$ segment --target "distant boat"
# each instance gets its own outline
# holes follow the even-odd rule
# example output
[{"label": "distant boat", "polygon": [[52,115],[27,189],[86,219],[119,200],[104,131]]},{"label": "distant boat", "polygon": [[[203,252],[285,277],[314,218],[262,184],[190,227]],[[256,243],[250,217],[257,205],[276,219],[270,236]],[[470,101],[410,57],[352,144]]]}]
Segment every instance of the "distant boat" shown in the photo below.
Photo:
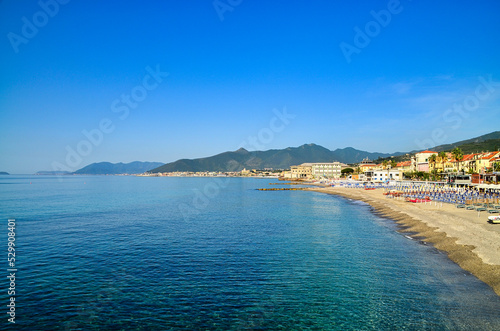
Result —
[{"label": "distant boat", "polygon": [[500,216],[489,216],[488,218],[488,222],[494,224],[500,224]]}]

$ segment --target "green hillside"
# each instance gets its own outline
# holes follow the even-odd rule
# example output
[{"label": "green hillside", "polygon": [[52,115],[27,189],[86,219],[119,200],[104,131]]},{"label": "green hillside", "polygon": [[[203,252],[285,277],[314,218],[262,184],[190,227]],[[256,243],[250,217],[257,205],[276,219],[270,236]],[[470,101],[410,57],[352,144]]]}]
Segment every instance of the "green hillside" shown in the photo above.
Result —
[{"label": "green hillside", "polygon": [[192,172],[215,171],[240,171],[245,168],[248,169],[263,169],[267,168],[278,169],[288,169],[293,165],[297,165],[308,162],[330,162],[337,161],[345,163],[350,163],[359,162],[366,157],[373,158],[389,156],[391,154],[375,153],[371,153],[354,149],[350,147],[333,151],[318,145],[312,144],[307,144],[297,147],[290,147],[283,149],[250,152],[242,148],[236,151],[223,153],[210,157],[195,159],[182,159],[162,166],[152,170],[153,173],[164,172]]},{"label": "green hillside", "polygon": [[[462,150],[464,154],[478,153],[491,151],[495,151],[500,150],[500,139],[491,139],[486,141],[478,142],[473,142],[460,145],[456,145]],[[445,150],[446,151],[450,151],[455,147]]]},{"label": "green hillside", "polygon": [[461,148],[465,153],[473,153],[491,151],[500,149],[500,131],[496,131],[491,133],[470,139],[461,141],[451,144],[440,145],[433,148],[431,150],[439,152],[442,151],[450,151],[457,147]]}]

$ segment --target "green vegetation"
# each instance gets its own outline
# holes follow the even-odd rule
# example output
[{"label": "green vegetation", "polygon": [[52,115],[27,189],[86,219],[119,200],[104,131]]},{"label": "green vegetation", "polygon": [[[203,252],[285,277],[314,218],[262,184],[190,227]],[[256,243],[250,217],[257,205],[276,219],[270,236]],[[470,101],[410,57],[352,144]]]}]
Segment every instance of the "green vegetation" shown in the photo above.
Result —
[{"label": "green vegetation", "polygon": [[442,177],[437,173],[439,172],[435,169],[433,169],[430,173],[430,177],[432,181],[436,181],[440,179]]},{"label": "green vegetation", "polygon": [[464,154],[468,154],[475,153],[498,150],[500,146],[500,131],[496,131],[491,133],[474,138],[457,142],[456,143],[437,146],[430,149],[437,152],[444,151],[448,152],[453,150],[454,148],[459,147],[461,148]]},{"label": "green vegetation", "polygon": [[314,162],[331,162],[336,161],[346,163],[355,163],[360,162],[367,157],[371,159],[383,156],[388,156],[391,154],[373,153],[359,150],[349,147],[332,151],[319,145],[311,144],[306,144],[298,147],[291,147],[279,150],[256,151],[250,152],[242,148],[236,151],[218,154],[207,158],[191,159],[184,159],[169,163],[152,170],[151,173],[166,172],[191,172],[212,171],[233,172],[240,171],[244,168],[249,169],[263,169],[267,168],[278,169],[288,169],[293,165],[299,165],[303,163]]},{"label": "green vegetation", "polygon": [[382,163],[385,161],[391,162],[391,165],[393,161],[397,166],[397,163],[410,160],[410,154],[399,154],[401,155],[396,155],[388,157],[378,157],[380,158],[376,159],[376,163]]},{"label": "green vegetation", "polygon": [[433,154],[429,159],[429,163],[431,164],[435,164],[437,160],[437,158],[436,154]]},{"label": "green vegetation", "polygon": [[478,153],[492,151],[496,151],[500,149],[500,139],[493,139],[482,142],[478,142],[468,143],[463,145],[457,146],[461,149],[464,154]]},{"label": "green vegetation", "polygon": [[403,176],[407,179],[425,180],[429,180],[431,178],[431,174],[421,171],[417,171],[415,172],[411,171],[409,172],[404,172]]},{"label": "green vegetation", "polygon": [[352,168],[345,168],[341,170],[341,175],[344,177],[348,176],[350,174],[354,173],[354,169]]},{"label": "green vegetation", "polygon": [[454,148],[451,153],[452,154],[455,160],[462,161],[463,159],[464,154],[462,150],[458,147]]}]

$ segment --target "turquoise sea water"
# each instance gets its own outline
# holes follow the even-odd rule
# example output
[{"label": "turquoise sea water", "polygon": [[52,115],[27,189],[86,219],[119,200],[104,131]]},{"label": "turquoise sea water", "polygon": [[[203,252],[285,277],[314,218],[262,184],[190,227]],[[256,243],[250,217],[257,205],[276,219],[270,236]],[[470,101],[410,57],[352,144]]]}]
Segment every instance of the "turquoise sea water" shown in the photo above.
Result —
[{"label": "turquoise sea water", "polygon": [[[398,233],[393,221],[375,216],[368,205],[333,196],[301,191],[256,191],[274,180],[231,178],[165,178],[102,176],[71,176],[62,178],[39,176],[0,176],[0,218],[4,227],[4,253],[7,258],[7,218],[16,218],[16,329],[35,330],[176,329],[199,330],[395,330],[500,330],[500,300],[489,287],[448,260],[446,255],[429,246]],[[7,262],[4,258],[2,301],[5,312],[0,327],[7,328]]]}]

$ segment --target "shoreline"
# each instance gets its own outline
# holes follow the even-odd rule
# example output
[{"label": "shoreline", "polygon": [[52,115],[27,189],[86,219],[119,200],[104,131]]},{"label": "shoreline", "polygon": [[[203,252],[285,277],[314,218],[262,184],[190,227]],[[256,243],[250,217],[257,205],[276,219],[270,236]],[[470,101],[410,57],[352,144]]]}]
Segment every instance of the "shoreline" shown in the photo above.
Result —
[{"label": "shoreline", "polygon": [[437,249],[446,253],[449,259],[456,263],[464,270],[469,272],[488,285],[500,296],[500,228],[487,223],[485,219],[488,214],[483,212],[478,218],[476,212],[457,209],[454,205],[446,204],[441,205],[417,203],[408,203],[404,201],[386,198],[380,189],[365,191],[366,190],[338,187],[323,187],[319,187],[307,189],[311,191],[335,195],[350,199],[366,202],[372,207],[377,215],[393,220],[400,227],[399,232],[406,233],[411,237],[430,243]]}]

